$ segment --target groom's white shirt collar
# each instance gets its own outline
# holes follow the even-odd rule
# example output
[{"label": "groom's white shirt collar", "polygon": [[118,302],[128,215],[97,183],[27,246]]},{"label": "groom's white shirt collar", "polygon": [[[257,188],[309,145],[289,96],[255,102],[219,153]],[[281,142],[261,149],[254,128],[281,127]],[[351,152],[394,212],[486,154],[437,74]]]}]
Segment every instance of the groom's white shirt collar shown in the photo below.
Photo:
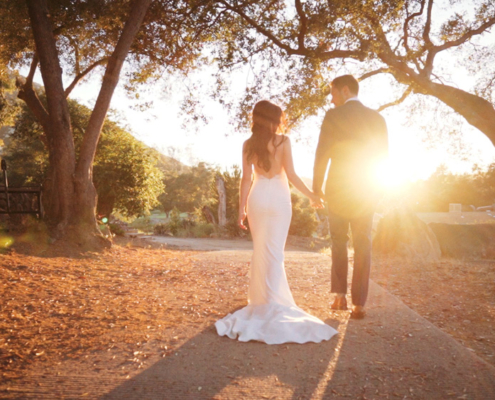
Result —
[{"label": "groom's white shirt collar", "polygon": [[346,100],[344,104],[345,104],[350,101],[360,101],[358,97],[356,96],[354,97],[352,97]]}]

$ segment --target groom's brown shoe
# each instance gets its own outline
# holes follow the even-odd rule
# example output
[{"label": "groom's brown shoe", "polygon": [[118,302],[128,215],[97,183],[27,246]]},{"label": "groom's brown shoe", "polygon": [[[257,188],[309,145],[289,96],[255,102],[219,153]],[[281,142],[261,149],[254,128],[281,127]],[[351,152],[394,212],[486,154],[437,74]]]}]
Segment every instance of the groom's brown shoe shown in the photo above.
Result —
[{"label": "groom's brown shoe", "polygon": [[330,308],[333,310],[347,310],[347,302],[345,297],[341,297],[337,296],[334,301]]},{"label": "groom's brown shoe", "polygon": [[362,319],[366,316],[366,312],[363,306],[353,306],[353,309],[351,313],[350,318],[355,319]]}]

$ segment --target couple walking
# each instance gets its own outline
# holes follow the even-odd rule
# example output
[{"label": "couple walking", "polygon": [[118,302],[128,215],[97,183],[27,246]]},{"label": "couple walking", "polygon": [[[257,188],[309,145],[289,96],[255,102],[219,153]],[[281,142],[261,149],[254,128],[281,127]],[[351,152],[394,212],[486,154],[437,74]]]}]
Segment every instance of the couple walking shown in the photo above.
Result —
[{"label": "couple walking", "polygon": [[[364,106],[358,99],[359,83],[351,74],[334,78],[331,85],[332,103],[336,106],[325,114],[316,151],[312,192],[294,171],[290,139],[281,133],[284,122],[284,114],[281,108],[267,101],[259,101],[253,109],[252,135],[243,145],[243,172],[240,188],[239,227],[247,229],[244,223],[247,216],[253,240],[253,248],[247,306],[215,322],[218,334],[242,341],[257,340],[268,344],[318,342],[329,339],[338,332],[317,318],[300,309],[295,303],[289,287],[284,267],[284,249],[291,218],[291,202],[289,181],[301,192],[308,197],[314,207],[322,208],[324,200],[328,208],[332,247],[331,291],[336,294],[331,310],[347,310],[346,300],[348,263],[347,248],[349,226],[352,230],[354,250],[354,267],[351,289],[353,309],[350,317],[358,319],[365,317],[365,304],[368,292],[371,255],[371,233],[374,211],[380,196],[374,175],[378,161],[387,157],[388,149],[387,127],[384,120],[379,113]],[[324,193],[322,188],[329,161],[331,160]]]}]

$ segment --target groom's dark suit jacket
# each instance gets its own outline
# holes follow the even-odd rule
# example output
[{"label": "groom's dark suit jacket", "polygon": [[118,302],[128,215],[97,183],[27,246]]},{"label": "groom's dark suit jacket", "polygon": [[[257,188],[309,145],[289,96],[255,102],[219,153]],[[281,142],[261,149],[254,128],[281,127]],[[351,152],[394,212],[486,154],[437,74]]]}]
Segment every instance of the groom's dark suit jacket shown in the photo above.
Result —
[{"label": "groom's dark suit jacket", "polygon": [[360,101],[351,100],[341,106],[329,110],[326,114],[322,125],[315,159],[313,183],[313,190],[320,194],[329,161],[330,165],[325,190],[325,197],[330,211],[347,218],[353,218],[373,213],[376,206],[382,195],[381,186],[377,178],[377,169],[380,162],[388,156],[388,137],[386,124],[384,118],[376,111],[364,106]]}]

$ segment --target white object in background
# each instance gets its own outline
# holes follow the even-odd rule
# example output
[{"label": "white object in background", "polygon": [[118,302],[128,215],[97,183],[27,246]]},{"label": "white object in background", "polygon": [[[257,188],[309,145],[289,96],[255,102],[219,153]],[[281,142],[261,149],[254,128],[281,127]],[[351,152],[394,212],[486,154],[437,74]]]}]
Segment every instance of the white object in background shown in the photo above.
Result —
[{"label": "white object in background", "polygon": [[462,210],[462,204],[454,203],[450,203],[449,206],[449,212],[461,212]]}]

